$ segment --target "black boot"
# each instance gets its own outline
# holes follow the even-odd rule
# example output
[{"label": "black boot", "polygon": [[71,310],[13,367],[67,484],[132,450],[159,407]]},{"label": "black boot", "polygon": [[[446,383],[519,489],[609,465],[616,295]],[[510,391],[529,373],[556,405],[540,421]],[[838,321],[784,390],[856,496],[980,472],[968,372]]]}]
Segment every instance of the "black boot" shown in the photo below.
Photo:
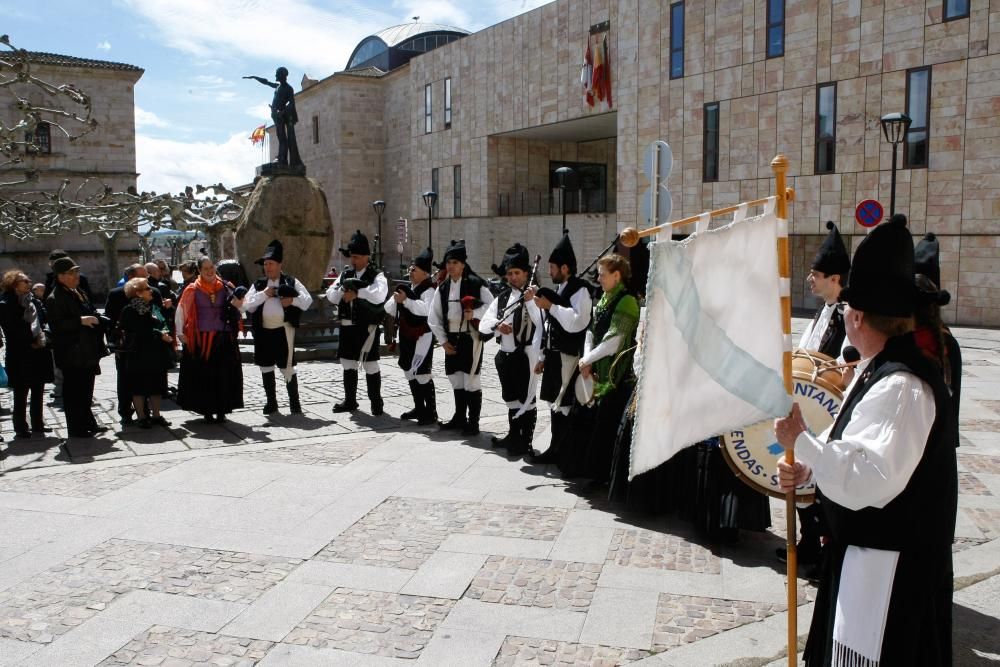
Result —
[{"label": "black boot", "polygon": [[480,431],[479,426],[479,422],[482,404],[482,390],[472,392],[465,392],[468,396],[468,418],[467,425],[462,430],[462,435],[472,436],[479,435]]},{"label": "black boot", "polygon": [[406,420],[419,418],[422,412],[422,405],[423,395],[421,389],[421,385],[415,380],[409,380],[409,386],[414,403],[414,408],[405,412],[400,415],[400,419]]},{"label": "black boot", "polygon": [[559,445],[562,436],[563,426],[568,416],[564,415],[557,411],[551,412],[551,421],[550,426],[551,434],[550,447],[543,453],[539,454],[533,452],[528,458],[530,463],[539,464],[557,463],[558,459]]},{"label": "black boot", "polygon": [[380,416],[384,414],[384,403],[381,394],[381,373],[375,373],[373,374],[366,374],[367,393],[371,404],[371,415],[376,416]]},{"label": "black boot", "polygon": [[262,378],[266,396],[266,403],[263,409],[263,414],[268,415],[278,412],[278,406],[276,396],[276,385],[275,372],[268,372],[262,373]]},{"label": "black boot", "polygon": [[455,413],[452,419],[445,423],[440,424],[441,429],[446,430],[463,430],[467,427],[466,412],[469,401],[469,392],[459,389],[453,389],[455,400]]},{"label": "black boot", "polygon": [[345,392],[345,397],[343,401],[334,405],[333,410],[335,413],[344,412],[352,412],[358,408],[358,404],[356,398],[357,394],[358,376],[358,371],[355,369],[345,369],[343,373],[343,380]]},{"label": "black boot", "polygon": [[508,409],[508,433],[503,437],[491,436],[491,446],[494,448],[506,448],[511,447],[516,437],[514,417],[516,410],[512,409]]},{"label": "black boot", "polygon": [[418,385],[422,398],[422,412],[418,419],[418,425],[428,425],[436,423],[438,419],[436,408],[436,395],[433,380],[429,380],[427,383]]},{"label": "black boot", "polygon": [[293,375],[290,381],[286,382],[286,387],[289,399],[289,409],[292,414],[302,414],[297,379],[297,375]]},{"label": "black boot", "polygon": [[508,447],[508,455],[520,456],[531,453],[532,449],[531,445],[534,431],[537,420],[537,410],[529,410],[515,420],[515,426],[517,437],[513,447]]}]

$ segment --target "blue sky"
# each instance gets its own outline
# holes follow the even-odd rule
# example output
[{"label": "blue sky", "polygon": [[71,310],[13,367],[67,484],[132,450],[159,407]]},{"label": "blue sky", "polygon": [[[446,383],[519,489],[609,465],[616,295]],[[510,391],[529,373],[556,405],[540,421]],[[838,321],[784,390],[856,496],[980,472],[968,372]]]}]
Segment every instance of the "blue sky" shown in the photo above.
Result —
[{"label": "blue sky", "polygon": [[253,128],[267,121],[271,90],[241,76],[253,74],[270,78],[278,64],[290,69],[289,80],[298,91],[303,72],[316,80],[342,69],[359,40],[383,28],[413,20],[442,23],[476,31],[544,4],[549,0],[366,0],[95,0],[87,3],[76,0],[0,0],[0,33],[8,34],[15,47],[134,64],[146,70],[136,88],[137,154],[140,190],[178,191],[188,184],[220,182],[231,186],[250,181],[262,155],[247,139]]}]

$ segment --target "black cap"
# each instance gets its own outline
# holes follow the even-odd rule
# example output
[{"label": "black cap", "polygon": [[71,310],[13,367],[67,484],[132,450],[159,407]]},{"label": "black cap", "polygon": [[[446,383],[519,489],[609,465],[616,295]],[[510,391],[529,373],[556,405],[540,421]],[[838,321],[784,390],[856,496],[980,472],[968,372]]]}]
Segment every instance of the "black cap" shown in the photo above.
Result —
[{"label": "black cap", "polygon": [[283,247],[280,241],[276,240],[272,240],[268,245],[262,257],[261,257],[254,262],[262,265],[266,260],[271,260],[279,263],[283,263]]},{"label": "black cap", "polygon": [[504,273],[511,269],[520,269],[526,272],[530,270],[531,263],[527,248],[519,243],[515,243],[507,249],[501,262],[500,267]]},{"label": "black cap", "polygon": [[914,281],[914,253],[912,237],[907,227],[906,216],[897,213],[890,220],[875,227],[859,244],[850,271],[847,285],[839,297],[853,308],[861,311],[893,317],[909,317],[914,311],[916,292]]},{"label": "black cap", "polygon": [[467,253],[464,239],[452,240],[451,241],[444,254],[443,262],[453,259],[467,264]]},{"label": "black cap", "polygon": [[827,275],[838,274],[846,276],[850,271],[851,259],[837,227],[832,221],[827,221],[826,226],[829,231],[827,236],[822,243],[813,260],[811,268]]},{"label": "black cap", "polygon": [[576,274],[577,270],[577,259],[567,230],[556,245],[549,257],[548,262],[559,266],[566,265],[569,267],[571,274]]},{"label": "black cap", "polygon": [[65,250],[61,249],[54,249],[50,252],[48,257],[49,261],[54,261],[60,258],[67,257],[69,256]]},{"label": "black cap", "polygon": [[432,273],[433,269],[432,265],[433,259],[433,253],[432,248],[428,247],[413,258],[412,264],[415,266],[428,273]]},{"label": "black cap", "polygon": [[63,256],[55,260],[52,266],[53,273],[56,275],[60,275],[79,268],[77,264],[68,256]]},{"label": "black cap", "polygon": [[359,255],[368,256],[371,254],[369,242],[366,236],[360,230],[356,230],[352,236],[346,248],[340,248],[340,252],[346,257],[353,255]]}]

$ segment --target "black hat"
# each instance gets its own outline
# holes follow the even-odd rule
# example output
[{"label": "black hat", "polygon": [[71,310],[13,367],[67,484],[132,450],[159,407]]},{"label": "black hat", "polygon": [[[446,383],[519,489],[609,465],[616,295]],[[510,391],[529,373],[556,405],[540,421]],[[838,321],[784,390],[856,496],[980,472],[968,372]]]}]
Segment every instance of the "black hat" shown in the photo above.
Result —
[{"label": "black hat", "polygon": [[67,257],[69,256],[65,250],[59,249],[54,249],[50,252],[48,257],[49,261],[54,261],[60,258]]},{"label": "black hat", "polygon": [[832,221],[827,221],[826,226],[829,231],[827,236],[820,246],[813,260],[811,268],[827,275],[837,274],[846,276],[850,270],[851,264],[850,256],[847,250],[837,227]]},{"label": "black hat", "polygon": [[280,241],[276,240],[272,240],[268,245],[262,257],[261,257],[254,262],[262,265],[266,260],[272,260],[281,264],[283,260],[283,247]]},{"label": "black hat", "polygon": [[924,275],[933,282],[935,286],[940,287],[940,266],[939,262],[940,246],[934,233],[928,233],[917,244],[915,250],[915,273]]},{"label": "black hat", "polygon": [[452,240],[451,241],[444,254],[443,262],[446,262],[451,259],[457,260],[463,263],[467,263],[467,253],[464,239]]},{"label": "black hat", "polygon": [[907,317],[913,315],[916,293],[914,282],[914,254],[912,237],[906,226],[906,216],[897,213],[890,220],[875,227],[859,244],[850,271],[847,285],[840,294],[841,299],[857,310],[894,317]]},{"label": "black hat", "polygon": [[432,273],[433,271],[432,265],[433,257],[433,253],[432,248],[428,247],[413,258],[413,265],[428,273]]},{"label": "black hat", "polygon": [[346,248],[340,248],[340,252],[346,257],[353,255],[360,255],[367,256],[371,254],[369,242],[366,236],[360,230],[356,230],[352,236]]},{"label": "black hat", "polygon": [[505,274],[509,269],[520,269],[524,271],[529,271],[531,266],[529,254],[527,248],[519,243],[515,243],[506,250],[500,265]]},{"label": "black hat", "polygon": [[548,262],[558,266],[567,265],[571,274],[576,274],[577,270],[577,261],[572,244],[569,237],[569,232],[565,231],[548,258]]},{"label": "black hat", "polygon": [[77,264],[68,256],[63,256],[55,260],[52,266],[53,274],[58,275],[66,273],[79,268]]}]

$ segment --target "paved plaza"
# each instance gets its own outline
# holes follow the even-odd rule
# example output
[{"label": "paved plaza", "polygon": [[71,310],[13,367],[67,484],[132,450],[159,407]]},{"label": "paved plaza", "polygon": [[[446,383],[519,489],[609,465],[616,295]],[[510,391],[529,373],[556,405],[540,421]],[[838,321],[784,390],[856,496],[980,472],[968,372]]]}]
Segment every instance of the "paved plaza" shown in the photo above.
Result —
[{"label": "paved plaza", "polygon": [[[10,419],[4,416],[5,456],[0,465],[0,666],[149,665],[287,666],[304,665],[757,665],[784,664],[787,610],[783,566],[773,558],[784,530],[783,503],[772,500],[773,526],[768,534],[744,533],[738,544],[716,544],[700,539],[685,522],[659,516],[633,515],[560,479],[553,468],[512,461],[490,449],[489,435],[507,428],[490,349],[484,368],[483,435],[467,439],[397,419],[411,405],[407,386],[393,359],[383,361],[386,416],[351,414],[332,415],[331,405],[342,398],[339,364],[312,361],[299,366],[304,415],[290,416],[280,388],[281,415],[269,420],[259,413],[264,400],[256,367],[244,366],[247,408],[222,425],[209,425],[167,403],[170,428],[118,430],[113,363],[105,363],[95,396],[98,419],[113,430],[98,439],[59,441],[65,433],[60,411],[48,405],[46,418],[59,427],[52,438],[11,441]],[[957,329],[965,357],[955,598],[956,665],[998,664],[1000,652],[1000,331]],[[803,579],[798,584],[800,636],[804,640],[816,590]],[[452,411],[447,383],[438,379],[439,412],[447,418]],[[548,442],[547,415],[542,410],[536,442]]]}]

